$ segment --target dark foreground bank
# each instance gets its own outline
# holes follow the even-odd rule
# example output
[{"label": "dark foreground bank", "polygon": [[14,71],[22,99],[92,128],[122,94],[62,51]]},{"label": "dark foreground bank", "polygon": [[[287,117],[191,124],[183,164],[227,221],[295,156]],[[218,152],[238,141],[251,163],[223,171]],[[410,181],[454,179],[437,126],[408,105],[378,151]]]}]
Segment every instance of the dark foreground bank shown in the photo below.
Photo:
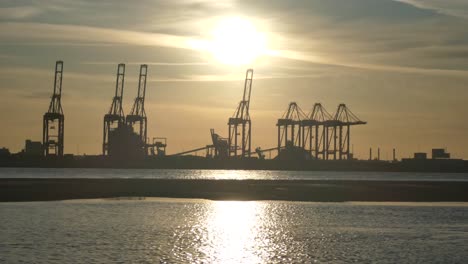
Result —
[{"label": "dark foreground bank", "polygon": [[468,173],[468,161],[459,159],[405,159],[393,162],[374,160],[286,160],[268,159],[262,160],[257,158],[235,159],[219,159],[191,156],[166,156],[162,157],[156,156],[150,156],[143,159],[121,159],[104,156],[83,156],[45,157],[12,156],[5,158],[0,157],[0,167],[15,167],[19,168],[23,167],[34,168],[101,168],[142,169],[195,169],[250,170],[313,171],[361,171],[406,172],[434,172],[457,173]]},{"label": "dark foreground bank", "polygon": [[157,179],[0,179],[0,202],[17,201],[41,201],[75,199],[107,198],[118,197],[159,197],[182,198],[197,198],[217,200],[271,200],[335,202],[344,201],[400,201],[451,202],[468,202],[468,182],[436,182],[408,181],[364,181],[342,180],[335,181],[325,180],[309,181],[289,180],[179,180]]}]

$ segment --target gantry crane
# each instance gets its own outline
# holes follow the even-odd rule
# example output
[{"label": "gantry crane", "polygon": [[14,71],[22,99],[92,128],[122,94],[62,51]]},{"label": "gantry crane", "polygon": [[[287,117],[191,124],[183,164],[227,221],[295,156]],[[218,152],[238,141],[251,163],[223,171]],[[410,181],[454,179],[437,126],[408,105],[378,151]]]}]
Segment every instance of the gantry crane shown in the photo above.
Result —
[{"label": "gantry crane", "polygon": [[303,136],[303,144],[302,144],[304,148],[308,147],[309,153],[316,159],[320,159],[318,158],[326,159],[327,133],[327,128],[332,119],[331,115],[328,113],[321,103],[315,103],[312,110],[307,119],[302,121]]},{"label": "gantry crane", "polygon": [[48,112],[44,114],[43,119],[43,143],[44,155],[48,156],[50,155],[63,156],[64,148],[64,116],[62,107],[61,102],[62,82],[63,70],[63,61],[56,61],[55,72],[54,89],[53,93],[49,107]]},{"label": "gantry crane", "polygon": [[147,74],[147,65],[143,64],[140,67],[138,90],[137,98],[136,97],[130,114],[126,116],[126,122],[128,126],[132,128],[135,133],[137,133],[141,140],[144,144],[145,151],[143,152],[146,154],[148,153],[147,134],[147,119],[144,105],[145,101],[146,86]]},{"label": "gantry crane", "polygon": [[[228,140],[229,146],[229,153],[228,153],[230,157],[238,157],[238,150],[241,149],[240,157],[251,157],[251,121],[249,112],[251,93],[253,77],[253,69],[248,69],[246,72],[246,76],[245,80],[243,98],[235,112],[233,116],[228,120],[229,134]],[[241,143],[239,147],[239,136]]]},{"label": "gantry crane", "polygon": [[103,155],[109,155],[109,136],[110,132],[119,127],[125,124],[125,118],[123,109],[122,105],[124,85],[125,68],[125,64],[118,64],[116,82],[115,95],[112,102],[109,112],[104,116],[103,135]]},{"label": "gantry crane", "polygon": [[[360,120],[356,115],[354,115],[351,111],[345,104],[340,104],[338,107],[336,114],[335,112],[334,120],[336,124],[334,127],[335,153],[338,151],[338,157],[341,161],[341,159],[351,159],[350,144],[350,130],[351,126],[356,125],[362,125],[368,123]],[[336,139],[338,139],[338,150],[336,150]]]},{"label": "gantry crane", "polygon": [[283,114],[282,118],[278,119],[276,126],[278,127],[278,142],[277,149],[279,154],[282,148],[297,146],[298,147],[303,147],[302,144],[303,140],[302,139],[303,136],[301,126],[303,118],[304,120],[305,115],[296,102],[291,102],[288,107],[287,111]]}]

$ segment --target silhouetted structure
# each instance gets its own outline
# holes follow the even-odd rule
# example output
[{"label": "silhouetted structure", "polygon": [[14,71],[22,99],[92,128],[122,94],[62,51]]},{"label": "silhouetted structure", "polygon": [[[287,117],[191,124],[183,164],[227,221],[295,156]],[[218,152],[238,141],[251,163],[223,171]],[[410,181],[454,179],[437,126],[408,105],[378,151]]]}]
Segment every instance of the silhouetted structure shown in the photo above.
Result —
[{"label": "silhouetted structure", "polygon": [[154,142],[151,144],[147,144],[147,120],[144,105],[146,89],[147,65],[141,65],[140,69],[138,91],[131,113],[125,118],[122,105],[123,99],[125,68],[125,64],[119,64],[117,71],[116,89],[114,98],[109,111],[104,117],[103,146],[103,154],[109,156],[121,158],[136,159],[145,157],[148,153],[148,148],[152,148],[153,153],[155,148],[159,155],[165,154],[165,150],[166,144]]},{"label": "silhouetted structure", "polygon": [[[260,159],[265,159],[264,152],[277,150],[279,158],[308,159],[313,158],[318,159],[352,159],[350,148],[350,129],[351,125],[367,124],[355,116],[344,104],[340,104],[336,113],[333,117],[326,111],[320,103],[315,104],[310,114],[306,115],[295,102],[290,103],[287,112],[277,121],[278,133],[278,147],[264,150],[257,148],[252,153],[251,142],[251,130],[250,105],[253,77],[253,69],[248,69],[246,73],[243,96],[234,114],[228,121],[228,139],[224,138],[217,134],[211,128],[211,145],[175,154],[173,156],[193,153],[202,150],[207,150],[207,157],[226,158],[250,158],[252,154],[257,154]],[[115,93],[111,106],[103,121],[103,140],[102,151],[104,156],[135,157],[145,157],[150,150],[152,155],[164,156],[166,152],[166,139],[155,141],[148,143],[147,126],[147,118],[145,110],[145,102],[148,65],[141,64],[139,74],[138,93],[136,97],[130,114],[125,117],[122,104],[123,98],[125,71],[125,64],[120,63],[117,70]],[[63,63],[58,61],[56,67],[56,72],[54,92],[49,110],[44,117],[44,148],[47,156],[52,152],[57,155],[63,156],[63,111],[60,103]],[[54,136],[49,131],[56,128],[49,124],[58,121],[58,135]]]},{"label": "silhouetted structure", "polygon": [[355,115],[351,111],[345,104],[340,104],[335,114],[332,119],[325,122],[325,127],[324,131],[327,139],[324,147],[325,157],[326,160],[331,159],[335,160],[338,159],[351,159],[352,156],[350,146],[351,126],[355,125],[359,125],[366,124],[366,122],[362,121]]},{"label": "silhouetted structure", "polygon": [[63,156],[64,148],[64,116],[62,107],[61,102],[62,82],[63,68],[63,61],[56,61],[55,71],[54,88],[53,93],[49,107],[48,112],[44,114],[43,119],[43,150],[44,155],[48,156],[50,155]]},{"label": "silhouetted structure", "polygon": [[426,160],[427,158],[427,153],[419,152],[415,153],[414,154],[414,159],[421,160]]},{"label": "silhouetted structure", "polygon": [[10,156],[10,152],[8,148],[6,148],[2,147],[1,149],[0,147],[0,157],[6,157]]},{"label": "silhouetted structure", "polygon": [[145,145],[137,133],[134,133],[133,128],[125,124],[121,124],[116,128],[110,131],[108,135],[108,155],[113,157],[126,158],[141,158],[146,155],[145,150]]},{"label": "silhouetted structure", "polygon": [[227,158],[229,154],[229,143],[228,139],[224,138],[219,135],[215,133],[214,129],[210,129],[211,137],[214,149],[214,157],[219,158]]},{"label": "silhouetted structure", "polygon": [[447,153],[445,149],[432,149],[432,159],[450,159],[450,153]]},{"label": "silhouetted structure", "polygon": [[277,129],[278,143],[277,147],[278,155],[277,159],[288,160],[299,160],[310,159],[311,155],[305,150],[304,145],[305,141],[303,140],[304,136],[304,129],[302,129],[302,123],[306,116],[300,108],[295,102],[291,102],[288,107],[287,111],[283,114],[282,118],[278,119],[277,124]]},{"label": "silhouetted structure", "polygon": [[144,105],[145,101],[146,86],[147,72],[147,65],[140,65],[140,70],[138,88],[138,93],[133,106],[130,114],[126,118],[126,124],[131,127],[133,132],[137,133],[144,146],[145,153],[148,153],[147,138],[147,119]]},{"label": "silhouetted structure", "polygon": [[162,156],[166,156],[167,138],[159,137],[154,137],[152,142],[151,144],[147,144],[146,146],[150,151],[151,155],[154,156],[156,155],[161,157]]},{"label": "silhouetted structure", "polygon": [[[334,149],[334,159],[336,159],[336,151],[338,151],[338,155],[339,159],[351,159],[350,143],[351,139],[350,138],[351,126],[367,124],[367,122],[362,121],[355,115],[351,111],[345,104],[340,104],[334,117],[335,125],[333,125],[334,133],[333,131]],[[336,141],[337,137],[339,142],[338,149],[336,149]],[[338,133],[338,135],[335,134]],[[328,139],[331,140],[331,138]]]},{"label": "silhouetted structure", "polygon": [[[214,129],[210,130],[212,144],[168,156],[164,158],[145,158],[149,151],[152,156],[166,156],[167,138],[154,138],[150,144],[147,134],[147,119],[145,108],[147,65],[140,65],[138,91],[130,114],[126,118],[122,107],[125,73],[125,64],[118,64],[115,92],[110,109],[104,117],[102,155],[119,158],[104,158],[100,156],[82,156],[64,155],[64,117],[61,102],[63,62],[57,60],[55,70],[54,89],[48,112],[44,114],[42,142],[26,141],[24,150],[18,153],[10,154],[8,149],[0,148],[0,166],[23,167],[55,167],[144,167],[148,168],[241,169],[335,170],[428,171],[468,172],[468,162],[460,159],[450,159],[450,154],[444,149],[432,149],[432,159],[427,159],[427,153],[415,153],[414,158],[404,159],[399,163],[396,159],[396,150],[393,148],[393,162],[380,161],[380,148],[377,149],[377,158],[372,157],[372,147],[369,151],[369,161],[342,162],[338,161],[307,161],[311,159],[336,160],[353,159],[350,147],[351,137],[350,126],[367,124],[350,111],[345,104],[340,104],[335,114],[331,116],[319,102],[315,104],[310,114],[306,115],[295,102],[290,103],[286,112],[277,122],[278,134],[277,146],[263,150],[258,146],[252,153],[251,144],[251,120],[249,112],[253,77],[253,69],[246,70],[243,97],[234,114],[228,121],[229,137],[224,138],[215,133]],[[186,154],[196,153],[205,150],[207,159],[199,157],[177,157]],[[64,156],[62,158],[43,158],[44,155]],[[271,161],[271,152],[278,152],[278,156]],[[269,153],[270,160],[265,160],[265,152]],[[257,154],[258,159],[250,157]],[[212,157],[223,160],[208,159]]]},{"label": "silhouetted structure", "polygon": [[320,103],[315,103],[311,112],[306,119],[302,121],[303,140],[302,146],[305,148],[308,147],[310,154],[316,159],[323,158],[321,159],[326,159],[327,132],[326,129],[332,119],[332,117]]},{"label": "silhouetted structure", "polygon": [[299,107],[296,102],[291,102],[288,107],[288,108],[281,118],[278,120],[276,125],[278,130],[277,136],[278,140],[278,154],[281,149],[290,146],[302,147],[302,138],[301,123],[305,115]]},{"label": "silhouetted structure", "polygon": [[123,109],[122,105],[124,85],[125,69],[125,64],[118,64],[117,75],[115,93],[111,106],[108,113],[104,116],[103,135],[103,155],[109,155],[110,133],[117,128],[125,125],[125,118]]},{"label": "silhouetted structure", "polygon": [[351,159],[352,155],[350,149],[350,126],[355,125],[366,124],[366,122],[360,120],[343,104],[339,104],[336,114],[332,117],[319,102],[315,104],[310,115],[305,115],[298,105],[294,102],[292,102],[283,116],[277,121],[278,133],[278,139],[277,150],[279,154],[286,148],[300,148],[308,153],[307,157],[321,158],[325,160],[332,159]]},{"label": "silhouetted structure", "polygon": [[[229,157],[238,157],[239,155],[238,151],[241,150],[240,157],[251,157],[251,121],[249,112],[251,93],[252,84],[253,78],[253,69],[248,69],[246,73],[245,83],[244,88],[243,98],[235,112],[233,116],[228,120],[229,134],[228,143],[229,141]],[[239,140],[241,141],[239,147]]]},{"label": "silhouetted structure", "polygon": [[222,137],[213,130],[215,129],[210,129],[210,133],[212,144],[202,147],[170,155],[173,156],[180,156],[188,154],[196,153],[199,151],[206,150],[206,157],[225,158],[244,158],[249,157],[256,152],[251,152],[251,120],[249,111],[253,76],[253,69],[248,69],[246,72],[246,76],[244,86],[243,96],[233,116],[228,121],[228,126],[229,134],[227,139]]},{"label": "silhouetted structure", "polygon": [[24,152],[25,156],[42,156],[43,154],[43,145],[38,141],[32,141],[28,139],[28,140],[25,141],[25,145]]}]

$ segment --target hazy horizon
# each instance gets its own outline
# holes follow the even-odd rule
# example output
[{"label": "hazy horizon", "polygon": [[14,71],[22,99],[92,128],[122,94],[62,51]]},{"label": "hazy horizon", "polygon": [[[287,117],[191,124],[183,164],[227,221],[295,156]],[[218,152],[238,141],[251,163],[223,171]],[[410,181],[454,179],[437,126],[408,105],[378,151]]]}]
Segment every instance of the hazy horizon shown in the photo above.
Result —
[{"label": "hazy horizon", "polygon": [[[391,159],[392,148],[397,148],[397,158],[410,157],[413,152],[429,152],[433,148],[447,148],[454,158],[468,158],[468,8],[468,2],[460,0],[369,0],[287,1],[193,0],[171,1],[167,0],[121,1],[53,0],[47,1],[6,1],[0,3],[0,101],[1,121],[4,127],[0,145],[16,153],[23,148],[25,139],[40,141],[42,137],[42,116],[47,110],[52,92],[55,60],[64,60],[62,104],[65,116],[65,153],[101,154],[103,117],[109,109],[114,92],[117,63],[126,63],[124,98],[125,115],[129,112],[136,94],[139,63],[149,64],[146,100],[146,110],[148,118],[148,136],[153,137],[168,137],[168,154],[211,144],[209,129],[214,128],[220,135],[227,136],[227,122],[241,99],[246,68],[254,68],[251,109],[252,125],[252,147],[270,148],[276,146],[276,123],[291,101],[297,102],[304,112],[310,112],[314,103],[321,102],[330,113],[334,113],[339,103],[344,103],[368,125],[352,127],[352,143],[357,158],[367,159],[369,148],[381,148],[381,159]],[[247,23],[241,32],[256,29],[244,39],[231,40],[248,52],[253,46],[255,53],[246,59],[216,48],[216,41],[212,41],[218,27],[224,21],[237,24]]]}]

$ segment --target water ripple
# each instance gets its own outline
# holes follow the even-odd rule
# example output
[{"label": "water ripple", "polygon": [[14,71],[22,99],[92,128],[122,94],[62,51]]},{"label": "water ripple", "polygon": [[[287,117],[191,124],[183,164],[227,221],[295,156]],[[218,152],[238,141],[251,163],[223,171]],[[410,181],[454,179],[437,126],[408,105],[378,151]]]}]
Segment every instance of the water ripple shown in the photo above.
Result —
[{"label": "water ripple", "polygon": [[154,199],[140,200],[93,200],[65,202],[0,203],[0,262],[11,263],[70,263],[104,262],[127,263],[329,263],[369,262],[390,263],[464,263],[468,256],[468,206],[443,206],[393,205],[338,203],[302,203],[271,201],[249,202]]}]

